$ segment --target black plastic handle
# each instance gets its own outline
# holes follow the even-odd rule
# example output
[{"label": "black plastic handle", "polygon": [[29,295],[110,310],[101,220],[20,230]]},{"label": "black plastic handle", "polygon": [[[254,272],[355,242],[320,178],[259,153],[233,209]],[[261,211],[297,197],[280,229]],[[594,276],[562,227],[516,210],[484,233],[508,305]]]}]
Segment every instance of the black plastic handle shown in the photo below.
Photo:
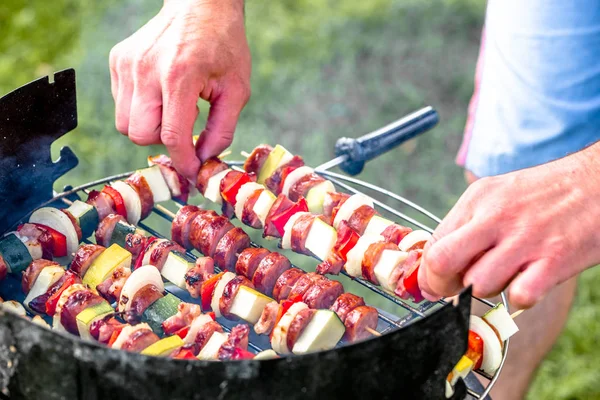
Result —
[{"label": "black plastic handle", "polygon": [[404,117],[375,131],[362,136],[359,138],[341,138],[336,142],[335,151],[336,156],[347,155],[347,160],[342,163],[340,167],[343,171],[350,175],[356,175],[362,171],[366,162],[398,146],[408,140],[432,128],[438,123],[439,119],[438,112],[429,106]]}]

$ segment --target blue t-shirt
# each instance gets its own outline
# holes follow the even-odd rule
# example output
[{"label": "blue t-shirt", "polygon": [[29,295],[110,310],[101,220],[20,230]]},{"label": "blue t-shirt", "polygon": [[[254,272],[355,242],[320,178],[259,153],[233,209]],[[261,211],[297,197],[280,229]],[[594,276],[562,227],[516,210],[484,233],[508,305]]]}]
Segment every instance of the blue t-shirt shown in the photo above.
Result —
[{"label": "blue t-shirt", "polygon": [[471,103],[464,142],[456,161],[478,176],[496,175],[541,164],[568,155],[600,140],[600,0],[489,0],[476,80],[476,89]]}]

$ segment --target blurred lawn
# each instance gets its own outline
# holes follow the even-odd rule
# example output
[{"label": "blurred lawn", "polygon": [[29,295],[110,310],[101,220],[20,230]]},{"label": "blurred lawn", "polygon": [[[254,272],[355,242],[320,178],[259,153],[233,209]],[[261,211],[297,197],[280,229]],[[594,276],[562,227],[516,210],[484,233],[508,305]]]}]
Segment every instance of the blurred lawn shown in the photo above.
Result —
[{"label": "blurred lawn", "polygon": [[[361,177],[408,197],[439,215],[445,215],[465,188],[461,170],[453,164],[460,141],[468,102],[473,86],[473,75],[485,2],[474,0],[401,1],[381,0],[362,1],[290,0],[285,1],[249,1],[246,7],[248,34],[253,56],[253,97],[242,115],[233,147],[234,154],[260,143],[280,143],[306,158],[309,164],[316,165],[331,158],[335,140],[342,136],[357,136],[377,128],[427,104],[438,108],[442,122],[435,130],[368,165]],[[114,113],[109,81],[108,54],[112,46],[133,32],[158,11],[161,2],[157,0],[104,0],[54,0],[51,5],[44,0],[3,0],[0,4],[0,93],[4,93],[39,76],[68,67],[76,67],[78,76],[79,129],[60,140],[60,145],[69,144],[80,157],[80,166],[61,182],[78,183],[142,166],[147,155],[161,152],[161,148],[138,148],[114,130]],[[546,362],[541,367],[529,399],[600,399],[600,383],[595,362],[600,356],[597,341],[600,331],[596,287],[600,286],[600,272],[592,271],[584,274],[580,291],[566,331]],[[201,108],[205,116],[208,107],[202,103]]]}]

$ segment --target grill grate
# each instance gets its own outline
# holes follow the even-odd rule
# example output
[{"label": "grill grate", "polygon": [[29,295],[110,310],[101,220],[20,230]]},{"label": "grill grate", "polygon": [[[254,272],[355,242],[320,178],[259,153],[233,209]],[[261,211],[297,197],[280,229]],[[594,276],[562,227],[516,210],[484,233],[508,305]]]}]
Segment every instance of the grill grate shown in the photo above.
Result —
[{"label": "grill grate", "polygon": [[[447,300],[441,300],[437,303],[425,301],[422,305],[416,306],[393,295],[383,290],[379,287],[361,278],[352,278],[343,271],[342,273],[357,283],[367,288],[408,312],[406,316],[398,317],[379,309],[379,322],[377,330],[382,334],[401,328],[420,318],[426,317],[428,312],[432,312],[438,305],[447,304]],[[367,182],[341,174],[317,169],[318,173],[326,177],[339,187],[351,193],[362,193],[362,191],[350,185],[359,186],[378,193],[399,202],[425,216],[437,224],[441,221],[438,217],[421,207],[394,193]],[[87,183],[58,194],[46,204],[61,200],[66,203],[70,203],[69,197],[76,196],[80,193],[87,195],[89,188],[118,180],[129,176],[134,172],[127,172]],[[480,371],[475,372],[489,381],[482,392],[478,392],[468,387],[468,394],[476,399],[484,398],[488,395],[498,378],[504,364],[507,355],[509,339],[503,345],[503,357],[500,367],[493,377]],[[376,206],[419,228],[432,232],[434,231],[428,226],[418,221],[378,200],[373,199]],[[251,330],[249,347],[258,352],[270,347],[268,339],[257,335]],[[172,212],[161,205],[155,205],[152,212],[168,222],[172,222]],[[166,285],[166,290],[181,298],[185,301],[196,302],[189,294],[175,286]],[[140,222],[138,226],[148,233],[157,237],[165,238],[165,235],[150,226],[145,222]],[[224,331],[228,332],[235,323],[224,320],[220,321]],[[488,307],[493,307],[495,304],[485,299],[472,297]],[[502,302],[508,310],[507,298],[502,292]],[[187,255],[195,260],[197,256],[188,250]],[[239,165],[243,162],[231,162],[230,165]],[[260,247],[257,243],[252,242],[251,246]]]}]

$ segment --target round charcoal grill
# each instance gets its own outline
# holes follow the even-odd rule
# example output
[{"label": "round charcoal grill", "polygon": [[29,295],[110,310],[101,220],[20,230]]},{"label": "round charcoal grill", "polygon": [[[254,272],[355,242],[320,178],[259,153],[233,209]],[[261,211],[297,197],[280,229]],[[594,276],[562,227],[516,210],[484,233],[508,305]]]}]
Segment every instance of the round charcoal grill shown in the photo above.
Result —
[{"label": "round charcoal grill", "polygon": [[[414,303],[401,299],[358,277],[345,285],[348,290],[361,285],[384,298],[386,312],[379,308],[378,337],[354,344],[339,344],[335,349],[301,356],[289,356],[273,360],[216,362],[177,360],[144,356],[110,349],[69,335],[47,330],[14,315],[0,312],[0,398],[22,399],[100,399],[104,398],[131,399],[163,398],[174,399],[353,398],[375,396],[383,398],[445,399],[445,377],[466,350],[471,299],[492,307],[494,303],[471,296],[469,288],[451,301]],[[54,164],[50,157],[50,143],[77,126],[74,70],[67,70],[55,74],[53,83],[46,77],[22,87],[0,99],[0,142],[0,233],[8,232],[35,209],[44,205],[65,206],[76,198],[86,198],[88,189],[128,176],[130,172],[104,178],[57,194],[52,191],[53,181],[77,165],[77,157],[67,148],[61,149],[61,158]],[[343,138],[336,145],[336,158],[316,168],[317,172],[333,182],[340,191],[374,193],[374,197],[392,199],[399,209],[375,199],[378,211],[392,215],[411,225],[432,232],[429,223],[439,223],[440,219],[421,207],[388,190],[328,169],[338,165],[349,174],[358,174],[366,161],[433,127],[437,122],[437,113],[428,107],[356,140]],[[456,385],[453,399],[486,397],[499,377],[510,343],[504,342],[502,364],[493,377],[477,371],[488,384],[482,387],[473,374]],[[153,214],[138,226],[156,237],[169,236],[165,228],[178,204],[155,205]],[[23,301],[19,277],[10,276],[0,283],[0,297]],[[251,333],[249,349],[255,352],[270,348],[268,338]],[[166,289],[184,301],[198,302],[176,286],[166,285]],[[409,217],[400,210],[411,209],[420,215],[419,220]],[[235,322],[219,319],[225,331],[229,331]],[[252,246],[273,245],[262,241]],[[503,304],[508,308],[506,297],[502,295]]]}]

